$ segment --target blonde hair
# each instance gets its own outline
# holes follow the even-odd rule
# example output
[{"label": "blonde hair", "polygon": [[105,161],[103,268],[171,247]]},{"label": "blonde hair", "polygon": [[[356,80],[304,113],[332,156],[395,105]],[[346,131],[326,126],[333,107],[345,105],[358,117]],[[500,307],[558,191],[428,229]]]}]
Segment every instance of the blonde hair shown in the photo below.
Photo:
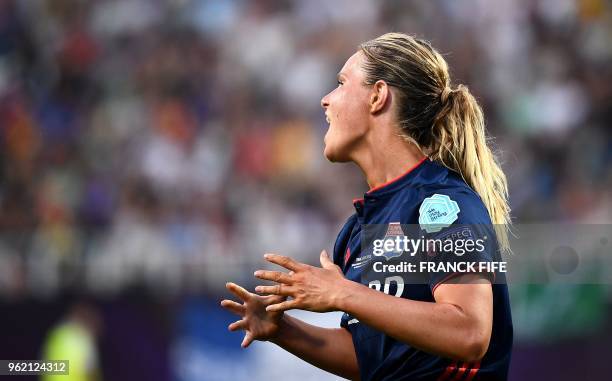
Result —
[{"label": "blonde hair", "polygon": [[487,143],[483,113],[481,108],[466,86],[462,85],[452,89],[448,66],[443,57],[426,41],[402,33],[388,33],[360,45],[359,49],[365,56],[363,67],[366,74],[366,84],[373,84],[380,79],[397,89],[398,106],[397,111],[401,130],[404,137],[426,151],[429,157],[461,175],[466,183],[478,194],[486,207],[495,229],[501,251],[509,251],[508,228],[511,222],[508,201],[507,180],[494,154]]}]

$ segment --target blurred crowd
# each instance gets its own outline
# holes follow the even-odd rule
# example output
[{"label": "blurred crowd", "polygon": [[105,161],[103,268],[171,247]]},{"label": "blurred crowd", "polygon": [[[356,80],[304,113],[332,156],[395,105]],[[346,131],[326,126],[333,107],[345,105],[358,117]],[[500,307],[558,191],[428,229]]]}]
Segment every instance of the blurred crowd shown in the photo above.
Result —
[{"label": "blurred crowd", "polygon": [[142,283],[160,291],[218,289],[228,277],[249,279],[253,266],[265,251],[275,251],[314,263],[321,248],[330,248],[342,223],[352,212],[352,200],[368,189],[359,171],[350,164],[329,164],[322,155],[326,124],[319,100],[336,85],[335,75],[360,43],[389,31],[409,32],[432,42],[448,59],[455,84],[466,83],[484,107],[488,128],[508,174],[514,222],[553,222],[610,223],[612,215],[612,63],[612,5],[604,0],[469,0],[465,1],[273,0],[116,0],[94,1],[70,0],[0,0],[0,294],[4,297],[52,293],[69,284],[86,284],[94,290],[112,292]]}]

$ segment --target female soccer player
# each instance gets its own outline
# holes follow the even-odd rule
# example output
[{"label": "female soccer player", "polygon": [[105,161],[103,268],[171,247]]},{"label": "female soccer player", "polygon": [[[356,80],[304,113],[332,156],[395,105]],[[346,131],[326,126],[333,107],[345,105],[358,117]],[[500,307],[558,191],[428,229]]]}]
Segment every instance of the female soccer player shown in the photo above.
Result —
[{"label": "female soccer player", "polygon": [[[430,276],[425,284],[404,283],[402,277],[367,281],[364,272],[373,258],[362,243],[362,228],[369,224],[387,224],[390,232],[400,224],[420,224],[428,231],[427,223],[463,224],[488,226],[490,235],[485,256],[508,249],[507,231],[503,228],[509,221],[506,179],[487,144],[482,110],[464,85],[452,88],[446,61],[428,42],[403,34],[389,33],[362,44],[348,60],[338,75],[338,86],[321,100],[329,125],[323,154],[332,162],[352,161],[362,170],[371,189],[362,198],[354,201],[356,213],[349,218],[336,240],[332,260],[324,250],[320,255],[321,267],[308,266],[285,256],[266,254],[265,259],[289,271],[254,271],[257,278],[276,282],[272,285],[255,287],[256,295],[233,283],[226,285],[243,303],[223,299],[222,306],[242,317],[228,329],[246,331],[242,346],[247,347],[253,340],[270,341],[318,367],[348,379],[361,380],[503,380],[507,378],[513,334],[507,286],[480,272],[456,273],[445,276]],[[339,329],[327,329],[313,326],[282,313],[291,308],[318,312],[344,311]]]}]

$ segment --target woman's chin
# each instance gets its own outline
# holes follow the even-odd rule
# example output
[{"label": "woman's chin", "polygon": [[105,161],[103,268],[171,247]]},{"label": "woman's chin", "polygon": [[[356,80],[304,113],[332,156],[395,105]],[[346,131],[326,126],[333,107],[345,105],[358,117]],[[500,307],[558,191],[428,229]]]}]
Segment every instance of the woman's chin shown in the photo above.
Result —
[{"label": "woman's chin", "polygon": [[330,145],[326,145],[324,149],[324,155],[327,160],[331,162],[346,162],[350,160],[342,155],[335,149],[331,146]]},{"label": "woman's chin", "polygon": [[323,153],[326,159],[331,162],[335,162],[335,156],[333,150],[330,146],[331,145],[326,144],[324,148],[324,152]]}]

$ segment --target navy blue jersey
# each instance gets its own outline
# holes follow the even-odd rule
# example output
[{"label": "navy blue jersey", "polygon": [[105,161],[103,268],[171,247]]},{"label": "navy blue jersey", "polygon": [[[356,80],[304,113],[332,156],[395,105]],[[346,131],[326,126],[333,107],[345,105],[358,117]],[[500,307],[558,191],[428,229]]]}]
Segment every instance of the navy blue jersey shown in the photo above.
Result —
[{"label": "navy blue jersey", "polygon": [[[433,295],[436,286],[459,274],[427,274],[422,282],[406,281],[401,274],[390,276],[382,274],[376,279],[377,274],[372,271],[372,252],[363,243],[366,226],[395,226],[402,225],[419,226],[419,222],[448,218],[445,230],[433,234],[441,234],[458,225],[479,226],[482,231],[470,233],[480,236],[489,236],[482,259],[489,261],[499,249],[488,212],[480,198],[457,174],[438,164],[426,159],[397,179],[367,192],[364,197],[353,201],[356,211],[348,220],[339,234],[334,247],[334,262],[341,267],[346,278],[395,296],[418,301],[435,302]],[[512,347],[513,330],[507,285],[497,278],[493,284],[493,317],[492,334],[488,350],[482,360],[476,363],[464,363],[430,354],[398,341],[377,330],[371,328],[346,313],[342,317],[340,325],[350,331],[356,352],[362,381],[373,380],[506,380]],[[440,202],[451,204],[446,209],[426,208],[431,203]],[[389,314],[392,319],[411,319],[407,317]]]}]

